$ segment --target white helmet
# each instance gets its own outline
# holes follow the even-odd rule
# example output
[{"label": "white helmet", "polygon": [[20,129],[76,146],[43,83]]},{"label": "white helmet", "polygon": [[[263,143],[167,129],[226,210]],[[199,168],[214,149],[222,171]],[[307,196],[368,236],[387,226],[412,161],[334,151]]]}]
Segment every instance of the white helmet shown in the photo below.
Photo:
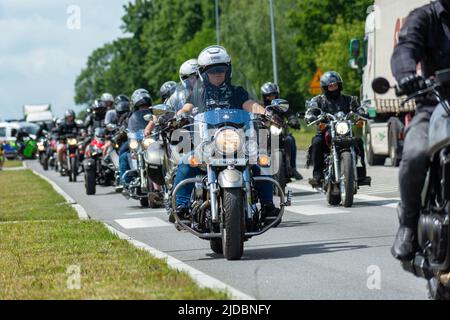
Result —
[{"label": "white helmet", "polygon": [[198,58],[198,65],[200,77],[203,81],[205,80],[202,74],[207,71],[210,67],[218,65],[228,65],[229,69],[227,76],[227,80],[231,79],[231,58],[224,47],[216,45],[214,45],[206,48],[201,52]]},{"label": "white helmet", "polygon": [[181,81],[183,82],[184,80],[192,75],[197,73],[198,69],[198,63],[197,59],[191,59],[186,61],[181,65],[181,66],[179,70],[179,76]]},{"label": "white helmet", "polygon": [[108,93],[103,93],[100,99],[101,100],[105,102],[110,102],[114,103],[114,98],[112,94]]}]

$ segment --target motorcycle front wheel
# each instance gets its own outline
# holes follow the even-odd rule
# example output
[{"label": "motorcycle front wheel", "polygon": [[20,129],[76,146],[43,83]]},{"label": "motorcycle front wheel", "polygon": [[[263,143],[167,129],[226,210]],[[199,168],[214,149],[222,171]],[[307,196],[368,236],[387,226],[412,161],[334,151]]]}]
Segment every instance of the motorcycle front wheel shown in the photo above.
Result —
[{"label": "motorcycle front wheel", "polygon": [[86,170],[85,173],[85,182],[86,194],[89,195],[95,195],[96,191],[96,175],[95,171],[91,170]]},{"label": "motorcycle front wheel", "polygon": [[71,167],[70,174],[72,183],[77,181],[77,177],[78,169],[77,159],[73,157],[74,158],[70,158],[70,169]]},{"label": "motorcycle front wheel", "polygon": [[342,152],[340,162],[341,160],[341,177],[342,175],[341,184],[341,191],[342,205],[347,208],[353,205],[355,189],[355,177],[352,158],[351,152]]},{"label": "motorcycle front wheel", "polygon": [[224,189],[222,202],[223,206],[222,210],[224,222],[224,227],[222,231],[222,238],[223,254],[227,260],[239,260],[243,254],[244,238],[245,232],[244,209],[244,195],[241,188],[235,188],[231,189]]}]

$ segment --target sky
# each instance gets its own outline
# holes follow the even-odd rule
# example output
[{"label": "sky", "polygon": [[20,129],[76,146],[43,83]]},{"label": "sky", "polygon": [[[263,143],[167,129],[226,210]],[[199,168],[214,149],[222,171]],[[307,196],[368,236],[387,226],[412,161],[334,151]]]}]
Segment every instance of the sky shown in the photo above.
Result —
[{"label": "sky", "polygon": [[78,112],[85,106],[76,106],[74,102],[74,85],[76,78],[85,66],[89,55],[97,48],[120,37],[125,37],[120,28],[124,11],[123,6],[131,0],[0,0],[0,119],[22,118],[22,105],[27,104],[52,104],[52,110],[55,116],[62,116],[66,109],[71,108]]}]

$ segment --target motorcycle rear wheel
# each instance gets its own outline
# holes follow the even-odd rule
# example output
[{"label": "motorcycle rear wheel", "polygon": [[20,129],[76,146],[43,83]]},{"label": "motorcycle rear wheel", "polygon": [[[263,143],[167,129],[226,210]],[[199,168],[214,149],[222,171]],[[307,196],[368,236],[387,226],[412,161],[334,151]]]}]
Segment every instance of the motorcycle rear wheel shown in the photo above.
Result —
[{"label": "motorcycle rear wheel", "polygon": [[231,189],[223,189],[223,208],[224,228],[222,231],[222,240],[223,254],[227,260],[240,260],[243,254],[244,239],[245,231],[243,191],[239,188],[235,188]]}]

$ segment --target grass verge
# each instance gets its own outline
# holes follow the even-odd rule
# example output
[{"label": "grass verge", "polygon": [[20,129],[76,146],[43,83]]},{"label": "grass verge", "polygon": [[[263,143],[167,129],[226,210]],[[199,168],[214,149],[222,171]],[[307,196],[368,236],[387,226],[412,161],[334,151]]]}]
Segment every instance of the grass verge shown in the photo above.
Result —
[{"label": "grass verge", "polygon": [[[0,177],[0,226],[0,299],[225,299],[229,298],[225,293],[199,288],[187,274],[170,269],[164,261],[155,258],[114,235],[100,222],[78,220],[75,211],[70,207],[60,204],[65,200],[54,192],[49,184],[27,170],[16,172],[1,172]],[[4,187],[5,182],[9,187]],[[29,214],[30,209],[34,214]]]},{"label": "grass verge", "polygon": [[9,160],[5,161],[5,162],[3,167],[6,168],[22,167],[22,161],[16,160]]}]

